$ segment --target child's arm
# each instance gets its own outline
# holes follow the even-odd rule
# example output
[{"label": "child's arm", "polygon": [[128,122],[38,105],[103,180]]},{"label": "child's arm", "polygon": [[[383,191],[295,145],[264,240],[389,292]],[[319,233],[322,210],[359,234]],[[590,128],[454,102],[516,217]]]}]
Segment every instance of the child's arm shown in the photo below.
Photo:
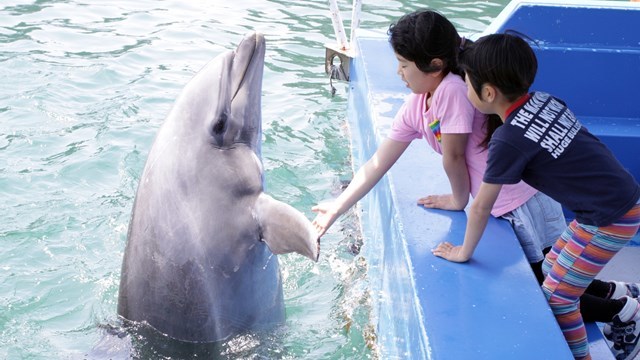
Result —
[{"label": "child's arm", "polygon": [[347,188],[337,199],[331,202],[316,205],[311,209],[318,214],[312,223],[321,237],[335,221],[336,219],[350,208],[373,188],[375,185],[397,160],[411,143],[409,142],[401,142],[389,139],[385,139],[375,153],[357,172]]},{"label": "child's arm", "polygon": [[441,143],[443,159],[443,166],[449,180],[453,194],[439,195],[430,195],[419,199],[417,203],[428,208],[434,208],[446,210],[463,210],[468,203],[470,190],[470,181],[465,156],[468,134],[442,134],[442,138]]},{"label": "child's arm", "polygon": [[464,241],[462,246],[455,246],[447,242],[440,243],[432,252],[435,255],[454,262],[466,262],[471,258],[480,239],[486,227],[492,208],[501,189],[502,185],[498,184],[490,184],[483,182],[480,187],[478,195],[474,200],[469,210],[467,224]]}]

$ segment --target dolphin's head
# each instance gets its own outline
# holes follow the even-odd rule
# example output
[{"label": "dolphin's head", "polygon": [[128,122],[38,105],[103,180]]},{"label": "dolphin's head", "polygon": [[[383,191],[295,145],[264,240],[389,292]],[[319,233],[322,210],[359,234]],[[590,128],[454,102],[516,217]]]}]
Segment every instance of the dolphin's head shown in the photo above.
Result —
[{"label": "dolphin's head", "polygon": [[265,50],[265,41],[263,35],[256,33],[252,33],[245,36],[235,51],[230,54],[231,61],[225,62],[226,68],[222,69],[223,73],[229,76],[227,88],[223,89],[225,93],[220,95],[221,100],[226,96],[225,101],[219,102],[223,107],[218,109],[211,123],[211,131],[215,144],[219,146],[228,146],[233,143],[245,143],[255,149],[259,149],[261,129],[261,95]]},{"label": "dolphin's head", "polygon": [[202,68],[186,86],[172,111],[175,118],[182,119],[183,129],[190,133],[195,129],[205,126],[205,134],[209,143],[217,148],[228,148],[243,142],[259,154],[261,139],[261,99],[265,49],[265,40],[262,34],[254,32],[245,36],[235,51],[229,51],[218,56]]}]

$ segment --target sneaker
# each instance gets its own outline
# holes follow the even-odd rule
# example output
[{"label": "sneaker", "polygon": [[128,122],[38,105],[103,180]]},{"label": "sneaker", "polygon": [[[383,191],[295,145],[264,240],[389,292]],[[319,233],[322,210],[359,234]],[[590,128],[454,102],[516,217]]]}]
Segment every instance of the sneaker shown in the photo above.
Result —
[{"label": "sneaker", "polygon": [[[614,316],[612,323],[606,324],[603,329],[603,336],[613,343],[611,350],[617,360],[629,360],[634,359],[636,355],[640,352],[640,346],[638,346],[638,341],[640,337],[640,326],[638,317],[636,311],[629,321],[623,322],[620,317],[619,314]],[[636,299],[627,298],[627,303],[629,309],[638,307]]]},{"label": "sneaker", "polygon": [[638,298],[640,295],[640,284],[638,283],[625,283],[625,286],[627,290],[627,295],[633,298]]},{"label": "sneaker", "polygon": [[617,281],[613,281],[614,286],[614,290],[610,297],[613,299],[617,299],[626,295],[633,298],[638,298],[640,295],[640,283],[628,283]]}]

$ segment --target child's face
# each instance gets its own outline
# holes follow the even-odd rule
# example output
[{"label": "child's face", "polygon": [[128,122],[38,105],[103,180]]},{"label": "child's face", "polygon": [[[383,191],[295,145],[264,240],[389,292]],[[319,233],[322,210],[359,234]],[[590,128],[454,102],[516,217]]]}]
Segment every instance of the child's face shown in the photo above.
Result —
[{"label": "child's face", "polygon": [[420,70],[413,61],[410,61],[397,54],[395,54],[398,61],[397,73],[405,83],[407,87],[411,89],[413,93],[420,94],[433,93],[440,81],[439,77],[441,72],[440,71],[433,73],[426,73]]}]

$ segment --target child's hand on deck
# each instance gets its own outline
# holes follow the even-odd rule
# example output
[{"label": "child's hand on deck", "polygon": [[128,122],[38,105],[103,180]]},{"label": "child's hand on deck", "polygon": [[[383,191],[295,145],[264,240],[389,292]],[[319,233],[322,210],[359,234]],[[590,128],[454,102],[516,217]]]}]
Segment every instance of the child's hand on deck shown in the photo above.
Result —
[{"label": "child's hand on deck", "polygon": [[462,246],[455,246],[448,242],[441,242],[436,248],[431,251],[436,256],[440,257],[453,262],[464,262],[468,261],[470,257],[464,254],[462,250]]},{"label": "child's hand on deck", "polygon": [[426,208],[430,208],[455,211],[456,210],[460,210],[455,204],[454,199],[452,194],[447,194],[443,195],[429,195],[425,197],[418,199],[418,204],[423,206]]}]

